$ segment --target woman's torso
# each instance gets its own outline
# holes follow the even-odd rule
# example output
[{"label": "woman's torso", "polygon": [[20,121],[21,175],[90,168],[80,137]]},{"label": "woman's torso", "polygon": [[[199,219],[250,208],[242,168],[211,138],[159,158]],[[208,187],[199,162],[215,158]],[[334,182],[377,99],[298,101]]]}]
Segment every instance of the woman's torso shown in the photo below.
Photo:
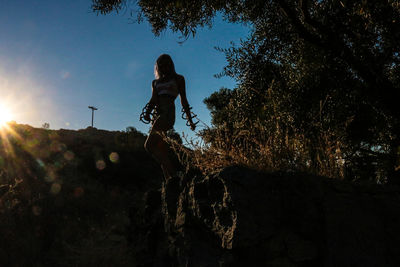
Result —
[{"label": "woman's torso", "polygon": [[155,80],[154,87],[156,91],[157,95],[157,102],[156,109],[158,117],[157,124],[159,128],[163,130],[167,130],[173,127],[175,120],[175,106],[174,102],[179,93],[177,82],[175,77],[168,79],[161,79]]},{"label": "woman's torso", "polygon": [[162,79],[156,80],[155,84],[155,88],[159,97],[169,96],[175,100],[179,93],[178,86],[177,82],[175,77],[174,77],[170,79]]}]

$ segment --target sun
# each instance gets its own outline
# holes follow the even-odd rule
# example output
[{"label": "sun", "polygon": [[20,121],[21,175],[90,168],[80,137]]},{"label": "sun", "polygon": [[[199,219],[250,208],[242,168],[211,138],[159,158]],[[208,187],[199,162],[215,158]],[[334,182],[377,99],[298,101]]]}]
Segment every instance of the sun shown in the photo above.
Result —
[{"label": "sun", "polygon": [[9,109],[5,106],[0,103],[0,127],[2,127],[6,125],[7,123],[8,122],[12,120],[12,115]]}]

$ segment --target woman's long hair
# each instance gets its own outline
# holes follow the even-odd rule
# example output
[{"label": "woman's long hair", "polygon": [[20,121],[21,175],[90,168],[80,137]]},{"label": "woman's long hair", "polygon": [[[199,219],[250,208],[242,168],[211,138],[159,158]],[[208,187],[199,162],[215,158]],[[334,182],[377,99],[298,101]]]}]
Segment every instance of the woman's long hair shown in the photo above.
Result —
[{"label": "woman's long hair", "polygon": [[171,57],[167,54],[163,54],[159,56],[155,64],[154,69],[155,78],[158,79],[170,76],[172,76],[176,75],[175,67]]}]

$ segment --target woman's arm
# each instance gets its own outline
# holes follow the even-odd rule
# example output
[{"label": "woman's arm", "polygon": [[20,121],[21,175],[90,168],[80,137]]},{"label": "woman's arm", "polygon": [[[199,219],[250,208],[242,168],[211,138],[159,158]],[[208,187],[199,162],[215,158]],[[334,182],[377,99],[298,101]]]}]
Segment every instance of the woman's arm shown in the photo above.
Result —
[{"label": "woman's arm", "polygon": [[191,129],[194,130],[195,130],[196,125],[193,123],[191,113],[190,108],[186,95],[185,80],[183,76],[179,75],[177,77],[177,81],[178,89],[182,106],[190,124]]}]

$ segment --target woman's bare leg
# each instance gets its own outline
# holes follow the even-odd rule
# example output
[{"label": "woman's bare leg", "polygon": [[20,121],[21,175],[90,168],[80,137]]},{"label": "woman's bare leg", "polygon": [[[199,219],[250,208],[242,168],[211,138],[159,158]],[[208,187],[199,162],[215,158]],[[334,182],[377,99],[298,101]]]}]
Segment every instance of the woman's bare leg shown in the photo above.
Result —
[{"label": "woman's bare leg", "polygon": [[157,132],[151,132],[148,137],[145,143],[145,148],[159,163],[160,164],[164,174],[166,180],[174,175],[176,171],[174,165],[170,159],[169,158],[168,151],[169,147],[167,143],[163,140],[162,136]]}]

